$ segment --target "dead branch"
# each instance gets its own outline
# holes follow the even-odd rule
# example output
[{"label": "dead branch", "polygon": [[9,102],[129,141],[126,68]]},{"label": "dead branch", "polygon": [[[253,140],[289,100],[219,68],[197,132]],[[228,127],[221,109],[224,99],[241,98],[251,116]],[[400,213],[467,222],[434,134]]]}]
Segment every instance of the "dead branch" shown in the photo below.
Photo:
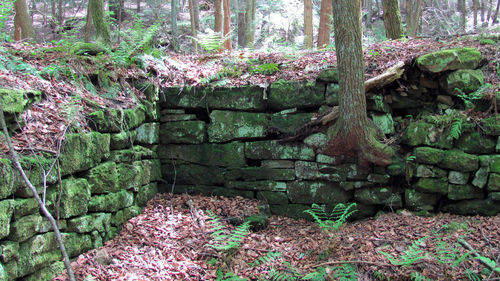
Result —
[{"label": "dead branch", "polygon": [[62,255],[67,272],[69,280],[72,281],[76,281],[71,265],[70,261],[65,248],[57,223],[51,214],[47,209],[44,203],[38,194],[35,186],[31,182],[28,178],[23,169],[19,161],[19,158],[15,150],[10,137],[8,131],[4,116],[3,107],[2,103],[0,101],[0,123],[2,127],[12,159],[16,167],[20,173],[23,179],[26,184],[30,189],[40,208],[44,216],[48,219],[51,224],[53,230]]},{"label": "dead branch", "polygon": [[310,266],[310,268],[316,268],[328,265],[348,264],[366,264],[380,266],[388,266],[388,267],[392,266],[392,265],[384,263],[373,262],[369,261],[355,260],[351,260],[353,261],[334,261],[322,263]]},{"label": "dead branch", "polygon": [[[468,250],[477,258],[483,256],[479,254],[477,250],[476,250],[466,241],[462,239],[459,239],[458,241],[462,246]],[[495,268],[486,262],[480,259],[478,259],[482,264],[486,266],[492,270],[492,272],[495,272]]]},{"label": "dead branch", "polygon": [[383,87],[397,80],[398,79],[400,79],[404,72],[404,68],[405,64],[402,60],[395,65],[389,68],[384,72],[381,74],[366,81],[365,82],[365,92],[368,92],[374,89],[378,89]]}]

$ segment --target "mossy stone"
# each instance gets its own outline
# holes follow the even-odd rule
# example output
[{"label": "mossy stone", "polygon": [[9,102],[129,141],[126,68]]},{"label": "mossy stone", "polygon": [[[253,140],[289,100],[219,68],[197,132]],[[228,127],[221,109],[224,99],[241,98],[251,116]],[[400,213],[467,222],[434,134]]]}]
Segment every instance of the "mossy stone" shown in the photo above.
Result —
[{"label": "mossy stone", "polygon": [[287,183],[278,181],[268,180],[264,180],[260,181],[228,181],[224,184],[227,188],[243,190],[262,191],[267,191],[282,192],[287,190]]},{"label": "mossy stone", "polygon": [[257,199],[261,200],[270,204],[288,204],[288,198],[286,193],[284,192],[263,191],[262,191],[258,191],[260,192],[257,192]]},{"label": "mossy stone", "polygon": [[279,204],[281,205],[270,205],[270,209],[272,214],[276,215],[285,216],[290,218],[299,219],[305,219],[312,220],[312,217],[308,214],[303,211],[310,209],[310,205],[298,204],[289,204],[283,205]]},{"label": "mossy stone", "polygon": [[195,185],[197,186],[189,185],[175,185],[174,193],[202,194],[206,196],[218,196],[233,197],[240,196],[246,198],[254,198],[254,192],[252,191],[236,190],[218,186],[211,186]]},{"label": "mossy stone", "polygon": [[486,118],[481,121],[481,124],[484,134],[495,136],[500,136],[500,118],[496,117],[489,117],[491,118]]},{"label": "mossy stone", "polygon": [[109,229],[111,217],[111,213],[93,213],[95,214],[90,214],[72,219],[68,221],[68,231],[79,233],[90,233],[97,230],[99,232],[104,232]]},{"label": "mossy stone", "polygon": [[161,159],[165,159],[171,161],[172,159],[185,161],[210,166],[218,166],[233,167],[242,166],[246,164],[244,149],[244,144],[239,142],[232,142],[225,144],[212,144],[190,145],[169,145],[160,147],[159,154]]},{"label": "mossy stone", "polygon": [[202,121],[183,121],[179,122],[169,122],[165,123],[160,126],[160,142],[163,144],[175,143],[180,144],[197,144],[205,142],[207,137],[206,134],[206,123]]},{"label": "mossy stone", "polygon": [[121,131],[120,133],[110,134],[110,146],[111,150],[117,150],[129,148],[133,145],[136,139],[137,135],[136,131],[134,130],[132,131]]},{"label": "mossy stone", "polygon": [[59,212],[60,218],[68,218],[80,215],[86,214],[88,210],[88,203],[90,198],[91,192],[91,188],[87,180],[82,178],[69,178],[62,180],[62,193],[59,195],[58,190],[54,189],[49,191],[48,196],[51,202],[51,208],[56,208],[54,207],[58,199],[60,195],[60,201]]},{"label": "mossy stone", "polygon": [[308,204],[316,203],[319,204],[332,204],[343,203],[349,201],[352,197],[352,193],[345,190],[341,188],[339,183],[327,182],[296,181],[295,181],[288,184],[288,197],[291,203]]},{"label": "mossy stone", "polygon": [[208,105],[207,100],[207,96],[209,93],[203,91],[203,89],[189,86],[171,86],[173,87],[162,88],[160,95],[160,106],[167,108],[199,109],[206,109]]},{"label": "mossy stone", "polygon": [[9,160],[5,158],[0,158],[0,199],[3,199],[9,197],[14,192],[16,177],[16,172],[13,168],[12,162]]},{"label": "mossy stone", "polygon": [[486,199],[476,199],[459,201],[455,203],[451,203],[443,206],[441,211],[453,213],[461,215],[471,215],[494,216],[500,212],[500,204],[496,201],[495,201],[490,198]]},{"label": "mossy stone", "polygon": [[264,95],[264,89],[257,86],[245,86],[241,87],[230,87],[210,89],[208,88],[204,90],[207,98],[208,106],[210,109],[231,110],[254,111],[262,111],[266,109],[266,101]]},{"label": "mossy stone", "polygon": [[133,193],[125,190],[121,190],[123,191],[102,195],[92,196],[89,203],[89,211],[96,212],[115,212],[121,209],[128,207],[132,205],[134,200]]},{"label": "mossy stone", "polygon": [[481,57],[481,53],[477,49],[471,48],[455,48],[453,49],[442,50],[427,54],[417,58],[416,62],[418,67],[423,71],[434,73],[442,72],[447,70],[468,69],[476,69],[479,65]]},{"label": "mossy stone", "polygon": [[492,191],[500,191],[500,174],[492,173],[491,173],[489,177],[488,186],[487,185],[487,190]]},{"label": "mossy stone", "polygon": [[494,140],[486,136],[481,136],[481,134],[477,132],[473,132],[471,133],[467,133],[462,135],[457,141],[455,145],[458,149],[462,150],[467,153],[478,154],[489,154],[494,152],[496,143],[495,144]]},{"label": "mossy stone", "polygon": [[90,169],[98,164],[104,159],[110,156],[110,134],[103,134],[96,132],[91,132],[86,134],[70,134],[66,135],[66,138],[61,149],[60,161],[61,165],[61,172],[62,176]]},{"label": "mossy stone", "polygon": [[297,107],[298,108],[303,108],[319,106],[325,103],[325,85],[307,81],[305,82],[279,80],[271,84],[270,89],[268,103],[269,107],[274,110],[280,110]]},{"label": "mossy stone", "polygon": [[483,198],[483,193],[481,189],[473,186],[465,184],[461,185],[449,184],[448,189],[448,198],[451,200],[477,199],[479,199]]},{"label": "mossy stone", "polygon": [[113,226],[120,227],[122,226],[124,222],[128,221],[128,220],[141,214],[142,210],[142,208],[138,206],[134,205],[131,206],[120,210],[114,214],[111,220],[111,223]]},{"label": "mossy stone", "polygon": [[0,242],[0,261],[4,263],[7,263],[18,258],[19,256],[19,242],[15,242],[7,240],[3,240],[5,241]]},{"label": "mossy stone", "polygon": [[313,118],[313,113],[297,113],[289,114],[275,113],[270,116],[270,120],[268,125],[270,130],[288,134],[294,133],[305,124],[311,121],[312,116]]},{"label": "mossy stone", "polygon": [[37,254],[35,255],[31,254],[21,246],[19,258],[17,265],[18,277],[22,277],[35,272],[40,269],[49,265],[54,262],[59,261],[63,258],[59,250],[53,250],[49,252]]},{"label": "mossy stone", "polygon": [[459,150],[450,150],[445,152],[443,159],[438,165],[440,167],[463,172],[469,172],[476,171],[479,166],[479,160],[478,156],[472,154],[468,154],[463,152]]},{"label": "mossy stone", "polygon": [[407,128],[402,137],[402,143],[412,146],[426,145],[450,149],[448,148],[452,148],[452,143],[447,139],[445,134],[440,133],[438,129],[432,124],[427,123],[422,121],[417,121],[415,122],[410,122]]},{"label": "mossy stone", "polygon": [[311,161],[315,159],[315,155],[314,150],[310,148],[303,145],[297,144],[282,144],[277,141],[273,140],[265,140],[267,141],[245,142],[245,156],[250,159],[267,160],[309,160]]},{"label": "mossy stone", "polygon": [[[41,194],[43,186],[44,173],[46,184],[52,184],[57,182],[58,180],[57,172],[53,170],[50,174],[45,174],[49,170],[54,161],[53,159],[49,159],[41,156],[35,158],[35,157],[22,156],[19,161],[25,172],[28,178],[35,187],[38,194]],[[15,192],[16,197],[31,198],[33,197],[33,193],[17,171],[13,171],[14,175],[14,184],[17,188]]]},{"label": "mossy stone", "polygon": [[404,162],[398,161],[400,162],[393,163],[388,166],[387,167],[387,173],[392,176],[400,176],[405,174],[406,166]]},{"label": "mossy stone", "polygon": [[17,242],[21,242],[26,240],[33,236],[40,230],[42,223],[42,217],[38,214],[31,215],[25,216],[16,220],[11,223],[10,232],[8,239]]},{"label": "mossy stone", "polygon": [[141,146],[137,145],[130,149],[128,149],[111,151],[110,156],[108,160],[113,161],[117,163],[129,163],[143,159],[152,159],[157,158],[157,153],[151,149]]},{"label": "mossy stone", "polygon": [[145,109],[144,106],[140,105],[134,108],[125,109],[124,112],[124,120],[126,123],[124,124],[125,128],[128,128],[129,130],[137,128],[142,124],[143,124],[146,119]]},{"label": "mossy stone", "polygon": [[447,176],[447,172],[434,166],[428,165],[418,165],[416,169],[416,174],[415,172],[416,177],[423,178],[440,178],[445,177]]},{"label": "mossy stone", "polygon": [[457,171],[450,171],[448,175],[448,179],[449,183],[459,185],[463,185],[467,183],[469,178],[470,173],[465,173]]},{"label": "mossy stone", "polygon": [[10,230],[10,225],[11,219],[14,209],[14,205],[12,200],[4,200],[0,201],[0,239],[4,238],[8,236],[9,236]]},{"label": "mossy stone", "polygon": [[426,164],[435,164],[440,163],[444,155],[444,151],[442,150],[429,147],[416,147],[414,150],[413,154],[414,154],[416,158],[416,162]]},{"label": "mossy stone", "polygon": [[415,189],[422,192],[446,194],[448,191],[448,179],[445,177],[441,178],[420,178],[414,186]]},{"label": "mossy stone", "polygon": [[267,114],[261,113],[238,112],[214,110],[210,115],[210,122],[207,129],[209,142],[224,142],[246,138],[262,138],[266,136],[267,120]]},{"label": "mossy stone", "polygon": [[372,119],[374,123],[383,133],[387,135],[391,135],[395,133],[395,124],[392,118],[392,115],[388,113],[384,114],[372,114]]},{"label": "mossy stone", "polygon": [[8,281],[8,277],[6,272],[2,263],[0,263],[0,281]]},{"label": "mossy stone", "polygon": [[89,113],[88,117],[90,121],[89,123],[92,129],[102,133],[120,133],[124,129],[124,111],[117,109],[109,109],[105,110],[101,110]]},{"label": "mossy stone", "polygon": [[327,135],[323,133],[317,133],[310,135],[304,139],[303,143],[310,147],[317,149],[326,147],[329,141]]},{"label": "mossy stone", "polygon": [[373,205],[384,205],[389,206],[394,208],[398,208],[402,207],[402,199],[401,194],[392,191],[392,189],[388,187],[366,187],[368,188],[355,189],[354,196],[355,200],[364,204]]},{"label": "mossy stone", "polygon": [[92,242],[91,235],[87,234],[71,233],[63,233],[62,236],[64,245],[65,245],[68,255],[71,258],[75,257],[87,251],[91,250],[93,245]]},{"label": "mossy stone", "polygon": [[464,70],[457,70],[453,72],[446,75],[440,79],[440,83],[441,87],[445,90],[451,95],[469,94],[479,89],[484,83],[484,76],[481,70],[462,69]]},{"label": "mossy stone", "polygon": [[73,45],[71,52],[77,55],[90,55],[95,56],[101,53],[107,53],[106,49],[101,43],[95,42],[85,43],[87,42],[78,42]]},{"label": "mossy stone", "polygon": [[24,281],[34,281],[47,280],[51,280],[55,277],[60,275],[65,269],[65,267],[64,262],[60,261],[50,264],[50,265],[43,268],[28,276],[23,278]]},{"label": "mossy stone", "polygon": [[430,193],[426,193],[420,192],[414,189],[405,189],[405,205],[412,208],[416,208],[424,206],[435,206],[441,197],[441,195],[440,194]]},{"label": "mossy stone", "polygon": [[346,179],[347,170],[336,167],[327,165],[319,165],[315,162],[301,161],[295,161],[295,174],[298,179],[319,180],[324,180],[340,182]]},{"label": "mossy stone", "polygon": [[[178,184],[193,185],[217,185],[225,183],[224,175],[225,169],[219,167],[207,166],[192,164],[185,164],[173,163],[169,161],[169,162],[162,164],[162,171],[163,179],[169,183],[173,183],[174,181]],[[169,187],[167,192],[170,192],[171,187]]]},{"label": "mossy stone", "polygon": [[19,198],[14,200],[14,204],[15,212],[16,216],[20,217],[33,214],[38,212],[39,211],[39,207],[38,203],[35,198],[31,198],[23,199]]},{"label": "mossy stone", "polygon": [[339,94],[340,88],[338,84],[327,84],[325,95],[325,103],[331,106],[335,106],[339,105]]},{"label": "mossy stone", "polygon": [[490,166],[490,171],[496,173],[500,173],[500,155],[496,154],[498,155],[491,155],[490,158],[490,163],[489,168]]},{"label": "mossy stone", "polygon": [[250,224],[250,229],[255,232],[258,231],[265,229],[267,227],[269,216],[267,215],[257,214],[259,215],[253,215],[245,218],[245,222],[249,222]]},{"label": "mossy stone", "polygon": [[488,180],[489,172],[489,168],[485,167],[480,167],[476,172],[474,178],[472,182],[473,185],[479,188],[482,188],[487,185],[486,184]]},{"label": "mossy stone", "polygon": [[92,194],[98,194],[114,192],[118,191],[122,187],[119,186],[117,168],[116,163],[110,161],[99,165],[91,169],[86,177],[90,186]]},{"label": "mossy stone", "polygon": [[317,80],[320,81],[330,83],[338,83],[339,81],[339,72],[337,68],[328,68],[322,70],[318,73]]},{"label": "mossy stone", "polygon": [[160,124],[158,123],[145,123],[141,125],[136,129],[137,137],[136,139],[138,144],[146,145],[150,145],[159,143],[159,138]]},{"label": "mossy stone", "polygon": [[224,174],[224,178],[229,181],[245,180],[248,181],[269,180],[278,181],[289,181],[295,179],[295,171],[292,169],[273,169],[261,167],[242,167],[244,168],[231,169],[227,170]]},{"label": "mossy stone", "polygon": [[40,91],[33,90],[25,91],[27,90],[7,89],[0,88],[0,102],[2,103],[4,114],[12,114],[21,113],[25,110],[33,103],[40,102],[42,95]]},{"label": "mossy stone", "polygon": [[135,197],[135,204],[141,207],[142,207],[146,206],[147,202],[155,197],[158,192],[158,187],[157,183],[153,183],[139,187]]}]

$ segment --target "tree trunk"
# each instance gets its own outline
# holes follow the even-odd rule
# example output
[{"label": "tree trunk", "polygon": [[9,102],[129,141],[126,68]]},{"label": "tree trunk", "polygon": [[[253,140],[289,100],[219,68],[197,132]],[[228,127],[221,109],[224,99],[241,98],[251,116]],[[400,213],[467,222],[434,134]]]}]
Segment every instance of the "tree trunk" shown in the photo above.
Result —
[{"label": "tree trunk", "polygon": [[214,31],[217,32],[222,32],[223,28],[223,23],[222,4],[222,0],[215,0],[215,4],[214,20],[215,18]]},{"label": "tree trunk", "polygon": [[423,0],[408,0],[407,3],[407,22],[406,20],[407,28],[407,35],[411,37],[416,37],[419,26],[420,18],[421,17]]},{"label": "tree trunk", "polygon": [[104,9],[103,0],[90,0],[90,8],[96,36],[96,40],[104,44],[105,45],[109,45],[111,40],[109,26],[106,20],[105,15]]},{"label": "tree trunk", "polygon": [[[196,0],[189,0],[189,4],[188,2],[190,15],[191,31],[192,35],[191,36],[195,38],[197,37],[197,33],[196,22],[195,17],[196,17],[194,9],[194,3],[192,3]],[[192,39],[192,43],[194,47],[196,54],[198,51],[198,45],[195,39]]]},{"label": "tree trunk", "polygon": [[462,32],[465,33],[466,29],[466,1],[464,0],[458,0],[458,8],[460,12],[461,17],[461,21],[460,21]]},{"label": "tree trunk", "polygon": [[[224,36],[225,36],[230,33],[231,20],[230,7],[230,0],[223,0],[224,5],[223,10],[224,8]],[[231,43],[231,39],[229,37],[225,42],[224,47],[225,45],[225,49],[231,51],[232,49]]]},{"label": "tree trunk", "polygon": [[365,21],[365,25],[367,29],[371,30],[372,28],[372,24],[371,20],[373,16],[373,5],[372,0],[368,0],[366,4],[367,14],[366,20]]},{"label": "tree trunk", "polygon": [[496,9],[494,14],[492,18],[492,25],[496,24],[499,21],[497,21],[500,5],[500,0],[498,0],[497,3]]},{"label": "tree trunk", "polygon": [[390,39],[398,39],[404,36],[398,2],[397,0],[382,0],[383,10],[384,24],[386,32],[386,36]]},{"label": "tree trunk", "polygon": [[472,0],[473,8],[473,26],[475,31],[477,28],[477,24],[478,8],[479,4],[478,1],[480,0]]},{"label": "tree trunk", "polygon": [[141,12],[141,0],[137,0],[136,3],[136,12],[139,13]]},{"label": "tree trunk", "polygon": [[312,13],[312,0],[304,0],[304,49],[309,49],[313,48],[313,34]]},{"label": "tree trunk", "polygon": [[32,22],[27,9],[27,5],[25,0],[16,0],[14,5],[15,13],[14,23],[15,21],[14,37],[15,41],[27,39],[31,39],[36,41],[36,37],[35,32],[33,28]]},{"label": "tree trunk", "polygon": [[63,0],[58,0],[57,5],[57,20],[62,27],[64,20]]},{"label": "tree trunk", "polygon": [[486,3],[486,0],[480,0],[479,5],[480,3],[480,13],[481,23],[484,24],[485,20]]},{"label": "tree trunk", "polygon": [[[321,3],[320,17],[320,21],[318,35],[318,42],[317,44],[318,48],[323,48],[328,46],[330,42],[331,21],[332,9],[332,1],[330,0],[322,0]],[[371,0],[368,1],[371,2]]]},{"label": "tree trunk", "polygon": [[238,9],[237,13],[238,23],[238,45],[244,49],[247,45],[247,36],[246,31],[247,33],[246,20],[246,8],[247,4],[246,2],[250,0],[238,0]]},{"label": "tree trunk", "polygon": [[108,3],[108,8],[111,13],[112,11],[112,18],[113,18],[119,23],[117,24],[121,24],[120,20],[124,9],[124,0],[109,0]]},{"label": "tree trunk", "polygon": [[93,31],[92,15],[91,10],[91,3],[89,0],[88,4],[86,22],[84,34],[84,41],[87,43],[91,42],[91,38]]},{"label": "tree trunk", "polygon": [[366,100],[364,84],[364,67],[361,35],[360,6],[359,0],[334,0],[334,28],[337,60],[339,73],[339,84],[340,88],[339,97],[340,116],[336,123],[328,129],[329,144],[323,153],[330,155],[348,155],[357,156],[362,164],[374,163],[378,165],[389,165],[393,152],[389,147],[385,147],[375,139],[373,131],[374,126],[370,122],[366,113]]},{"label": "tree trunk", "polygon": [[178,6],[178,0],[171,0],[171,21],[172,28],[172,46],[175,52],[176,51],[178,50],[178,44],[177,40],[178,32],[177,22]]},{"label": "tree trunk", "polygon": [[246,36],[246,40],[247,46],[252,48],[254,46],[255,26],[256,4],[256,0],[247,0],[246,3]]}]

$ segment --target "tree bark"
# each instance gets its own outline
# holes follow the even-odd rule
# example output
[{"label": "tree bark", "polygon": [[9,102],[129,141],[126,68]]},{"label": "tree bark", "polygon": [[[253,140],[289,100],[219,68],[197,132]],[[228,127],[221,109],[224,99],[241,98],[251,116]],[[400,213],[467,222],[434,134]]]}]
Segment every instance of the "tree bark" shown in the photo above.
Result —
[{"label": "tree bark", "polygon": [[31,39],[36,41],[36,37],[35,32],[33,28],[32,22],[27,9],[27,5],[25,0],[16,0],[14,6],[15,12],[15,16],[14,20],[15,24],[14,33],[14,37],[15,41],[27,39]]},{"label": "tree bark", "polygon": [[105,45],[109,45],[111,41],[110,31],[109,26],[106,20],[104,10],[103,0],[90,0],[90,8],[96,36],[96,40],[104,44]]},{"label": "tree bark", "polygon": [[214,31],[217,32],[222,32],[223,30],[223,21],[222,4],[222,0],[215,0],[214,4],[215,6],[214,18],[215,20],[214,27]]},{"label": "tree bark", "polygon": [[238,22],[238,45],[241,47],[245,48],[247,45],[247,35],[246,18],[247,20],[246,14],[246,10],[247,2],[249,2],[249,0],[238,0],[238,10],[237,14]]},{"label": "tree bark", "polygon": [[256,4],[256,0],[247,0],[246,4],[246,42],[248,47],[254,47],[255,27]]},{"label": "tree bark", "polygon": [[372,28],[372,24],[371,20],[373,16],[373,5],[372,0],[368,0],[366,4],[367,14],[366,20],[365,21],[365,25],[367,29],[371,30]]},{"label": "tree bark", "polygon": [[87,11],[86,22],[84,33],[84,41],[87,43],[91,42],[91,38],[93,31],[92,15],[90,6],[91,4],[89,0]]},{"label": "tree bark", "polygon": [[404,35],[402,25],[398,2],[397,0],[382,0],[383,11],[384,23],[385,28],[387,37],[392,40],[402,38]]},{"label": "tree bark", "polygon": [[[188,6],[189,8],[190,15],[191,31],[192,35],[191,36],[195,38],[197,37],[196,19],[195,10],[195,3],[194,5],[195,0],[189,0]],[[194,47],[196,54],[198,51],[198,45],[195,39],[192,39],[192,43]]]},{"label": "tree bark", "polygon": [[[230,0],[223,0],[224,6],[224,36],[228,36],[226,35],[230,33],[231,16],[230,11]],[[229,38],[224,42],[225,49],[231,51],[232,49],[231,43],[231,39]]]},{"label": "tree bark", "polygon": [[466,29],[466,1],[464,0],[458,0],[458,7],[461,17],[461,21],[460,21],[462,32],[465,33]]},{"label": "tree bark", "polygon": [[408,0],[407,3],[407,22],[406,20],[407,28],[407,35],[411,37],[416,37],[419,26],[420,18],[421,17],[423,0]]},{"label": "tree bark", "polygon": [[473,7],[473,25],[475,31],[477,28],[478,8],[479,4],[478,0],[472,0]]},{"label": "tree bark", "polygon": [[[321,2],[320,17],[320,21],[318,35],[318,42],[317,44],[318,48],[323,48],[329,45],[330,41],[331,22],[332,8],[333,8],[331,0],[322,0]],[[368,1],[371,2],[371,0]]]},{"label": "tree bark", "polygon": [[121,24],[121,16],[123,12],[124,8],[124,0],[109,0],[108,3],[108,8],[111,13],[112,11],[112,18],[113,18],[119,23],[117,24]]},{"label": "tree bark", "polygon": [[497,3],[496,9],[492,19],[492,25],[497,23],[497,21],[500,5],[500,0],[498,0]]},{"label": "tree bark", "polygon": [[304,49],[309,49],[313,48],[313,34],[312,13],[312,0],[304,0]]},{"label": "tree bark", "polygon": [[136,3],[136,12],[139,13],[141,12],[141,0],[137,0]]},{"label": "tree bark", "polygon": [[176,51],[178,50],[177,34],[178,35],[177,19],[178,9],[178,0],[171,0],[171,18],[172,38],[172,46],[175,52]]},{"label": "tree bark", "polygon": [[328,129],[329,144],[323,153],[330,155],[348,155],[357,156],[362,164],[374,163],[378,165],[388,165],[393,153],[392,149],[383,145],[376,140],[374,134],[374,126],[370,122],[366,113],[366,100],[364,84],[364,67],[361,34],[360,0],[334,0],[334,28],[337,60],[339,73],[339,105],[340,115],[335,124]]},{"label": "tree bark", "polygon": [[57,5],[57,19],[60,25],[62,26],[64,22],[64,15],[63,4],[63,0],[58,0]]}]

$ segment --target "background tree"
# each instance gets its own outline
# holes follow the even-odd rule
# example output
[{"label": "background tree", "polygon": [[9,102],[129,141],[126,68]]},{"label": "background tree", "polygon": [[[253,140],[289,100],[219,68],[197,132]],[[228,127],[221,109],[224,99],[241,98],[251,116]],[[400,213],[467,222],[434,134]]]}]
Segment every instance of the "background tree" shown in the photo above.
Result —
[{"label": "background tree", "polygon": [[466,0],[458,0],[458,9],[460,13],[460,24],[463,31],[464,33],[466,30],[466,18],[467,14],[466,7]]},{"label": "background tree", "polygon": [[111,38],[109,26],[105,16],[104,9],[103,0],[90,0],[90,9],[95,30],[96,40],[106,45],[110,45]]},{"label": "background tree", "polygon": [[332,1],[330,0],[322,0],[321,2],[320,17],[320,21],[318,33],[318,42],[317,44],[318,48],[323,48],[329,45],[330,41],[331,22],[332,10]]},{"label": "background tree", "polygon": [[407,17],[406,21],[407,29],[407,35],[411,37],[416,37],[419,25],[420,19],[422,14],[422,10],[423,0],[407,0]]},{"label": "background tree", "polygon": [[478,21],[477,22],[478,17],[479,1],[480,0],[472,0],[473,18],[473,26],[475,31],[477,29],[477,25]]},{"label": "background tree", "polygon": [[497,3],[496,7],[495,12],[492,17],[492,25],[496,24],[497,22],[498,15],[500,6],[500,0],[498,0]]},{"label": "background tree", "polygon": [[[231,16],[230,7],[230,0],[223,0],[224,12],[224,36],[228,36],[226,35],[230,33]],[[231,44],[231,40],[229,37],[225,42],[224,46],[226,50],[231,50],[232,48]]]},{"label": "background tree", "polygon": [[359,0],[334,0],[334,27],[336,52],[339,75],[339,117],[335,124],[328,129],[329,144],[324,153],[331,155],[348,154],[357,155],[360,162],[366,164],[370,162],[379,165],[388,165],[393,153],[392,149],[381,144],[375,137],[374,125],[369,121],[366,111],[366,101],[364,81],[364,66],[362,44],[360,2]]},{"label": "background tree", "polygon": [[[188,2],[190,15],[191,31],[191,36],[195,38],[197,37],[197,32],[199,29],[199,9],[198,0],[189,0],[189,4]],[[196,54],[198,51],[198,44],[194,38],[192,41]],[[195,11],[198,10],[198,12]]]},{"label": "background tree", "polygon": [[246,12],[247,0],[238,0],[237,18],[238,20],[238,45],[243,48],[247,46],[247,34],[246,19],[247,21]]},{"label": "background tree", "polygon": [[312,0],[304,0],[304,47],[305,49],[309,49],[313,48],[313,32],[312,11]]},{"label": "background tree", "polygon": [[246,40],[247,46],[252,47],[254,46],[255,29],[256,11],[257,5],[256,0],[246,0],[246,12],[245,14],[246,18],[245,23],[246,21]]},{"label": "background tree", "polygon": [[214,31],[217,32],[222,32],[223,28],[223,21],[222,4],[222,0],[215,0],[214,3]]},{"label": "background tree", "polygon": [[108,3],[108,8],[111,13],[111,17],[115,19],[118,23],[119,24],[121,24],[122,16],[122,14],[124,10],[124,0],[109,0]]},{"label": "background tree", "polygon": [[36,41],[36,37],[35,32],[33,28],[31,17],[29,15],[26,2],[25,0],[16,0],[14,7],[15,11],[14,24],[14,40],[17,41],[27,39],[31,39]]},{"label": "background tree", "polygon": [[171,21],[172,37],[172,41],[171,39],[173,49],[176,50],[178,50],[178,44],[177,40],[178,34],[177,17],[178,13],[178,0],[171,0]]},{"label": "background tree", "polygon": [[386,32],[386,36],[390,39],[398,39],[404,36],[399,8],[398,1],[396,0],[382,0],[383,12],[384,24]]}]

